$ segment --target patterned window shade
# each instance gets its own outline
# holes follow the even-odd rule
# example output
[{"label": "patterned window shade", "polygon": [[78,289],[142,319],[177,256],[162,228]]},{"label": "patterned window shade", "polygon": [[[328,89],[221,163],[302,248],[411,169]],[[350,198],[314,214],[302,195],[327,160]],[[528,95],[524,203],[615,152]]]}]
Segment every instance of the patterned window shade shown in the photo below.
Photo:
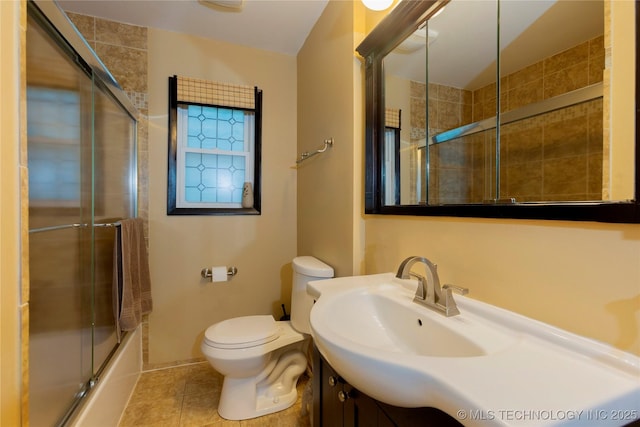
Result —
[{"label": "patterned window shade", "polygon": [[249,86],[237,85],[177,76],[177,102],[202,104],[222,106],[251,110],[255,110],[255,88]]},{"label": "patterned window shade", "polygon": [[385,127],[392,128],[401,129],[400,123],[401,111],[400,109],[386,108],[385,111]]}]

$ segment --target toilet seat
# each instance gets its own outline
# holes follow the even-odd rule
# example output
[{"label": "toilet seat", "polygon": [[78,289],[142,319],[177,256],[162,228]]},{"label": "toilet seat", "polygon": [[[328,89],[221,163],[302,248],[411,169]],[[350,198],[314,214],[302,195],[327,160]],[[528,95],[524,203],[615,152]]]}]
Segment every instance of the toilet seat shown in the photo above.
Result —
[{"label": "toilet seat", "polygon": [[212,347],[224,349],[238,349],[254,347],[276,340],[279,336],[279,330],[276,322],[272,316],[268,315],[256,315],[233,318],[215,324],[209,327],[205,332],[204,340],[206,344]]}]

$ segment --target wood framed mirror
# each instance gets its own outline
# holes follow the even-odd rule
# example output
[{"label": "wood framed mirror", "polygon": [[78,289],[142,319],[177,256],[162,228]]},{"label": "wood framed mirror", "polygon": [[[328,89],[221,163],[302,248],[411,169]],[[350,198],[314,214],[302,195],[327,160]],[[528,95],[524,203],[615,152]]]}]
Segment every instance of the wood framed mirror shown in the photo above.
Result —
[{"label": "wood framed mirror", "polygon": [[[459,0],[401,1],[363,41],[356,50],[365,59],[366,89],[366,134],[365,213],[376,214],[565,220],[640,223],[638,199],[639,163],[637,136],[638,92],[636,29],[639,15],[634,2],[596,1],[521,1],[485,0],[472,3],[479,9],[469,13],[470,3]],[[583,26],[569,26],[569,21],[580,21]]]}]

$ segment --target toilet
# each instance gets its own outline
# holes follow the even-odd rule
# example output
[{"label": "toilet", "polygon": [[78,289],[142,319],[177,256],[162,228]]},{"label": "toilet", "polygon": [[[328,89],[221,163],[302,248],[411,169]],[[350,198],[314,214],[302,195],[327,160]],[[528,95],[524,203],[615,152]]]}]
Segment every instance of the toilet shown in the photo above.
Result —
[{"label": "toilet", "polygon": [[220,416],[229,420],[241,420],[253,418],[283,410],[293,405],[297,399],[296,383],[299,377],[307,369],[307,358],[304,351],[311,331],[309,321],[310,311],[313,305],[313,298],[306,293],[306,286],[309,281],[331,278],[334,274],[333,268],[310,255],[293,258],[293,276],[290,321],[277,321],[270,315],[243,316],[222,321],[207,328],[201,347],[202,352],[214,369],[224,376],[218,409]]}]

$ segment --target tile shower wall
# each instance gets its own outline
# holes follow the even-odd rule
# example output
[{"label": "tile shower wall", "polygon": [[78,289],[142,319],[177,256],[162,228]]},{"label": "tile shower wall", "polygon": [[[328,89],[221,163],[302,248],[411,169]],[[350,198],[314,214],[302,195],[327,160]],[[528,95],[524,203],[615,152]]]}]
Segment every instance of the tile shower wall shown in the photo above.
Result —
[{"label": "tile shower wall", "polygon": [[[145,220],[145,235],[148,239],[148,134],[147,43],[147,28],[125,24],[69,12],[68,16],[121,86],[139,112],[137,131],[138,182],[138,216]],[[148,360],[148,322],[145,315],[142,326],[143,348],[143,362],[146,366]],[[102,250],[112,250],[109,246]]]},{"label": "tile shower wall", "polygon": [[[501,174],[505,195],[521,201],[542,200],[597,200],[602,198],[603,130],[603,101],[599,99],[505,126],[502,131],[501,158]],[[600,36],[530,66],[504,78],[502,84],[506,90],[503,111],[507,111],[597,83],[602,82],[605,59],[604,37]],[[530,138],[531,134],[538,135],[536,139]]]},{"label": "tile shower wall", "polygon": [[[508,125],[501,129],[501,197],[515,197],[518,201],[603,199],[603,133],[602,129],[603,105],[602,99],[590,102]],[[605,61],[604,36],[600,36],[501,78],[501,112],[505,112],[602,81]],[[430,203],[455,203],[478,202],[493,197],[495,136],[493,132],[484,132],[431,147],[430,156],[431,178],[429,189]],[[495,116],[496,106],[496,83],[472,91],[429,84],[429,135]],[[425,132],[425,85],[412,81],[411,115],[411,142],[417,146]],[[411,178],[415,183],[418,172],[414,166]]]}]

